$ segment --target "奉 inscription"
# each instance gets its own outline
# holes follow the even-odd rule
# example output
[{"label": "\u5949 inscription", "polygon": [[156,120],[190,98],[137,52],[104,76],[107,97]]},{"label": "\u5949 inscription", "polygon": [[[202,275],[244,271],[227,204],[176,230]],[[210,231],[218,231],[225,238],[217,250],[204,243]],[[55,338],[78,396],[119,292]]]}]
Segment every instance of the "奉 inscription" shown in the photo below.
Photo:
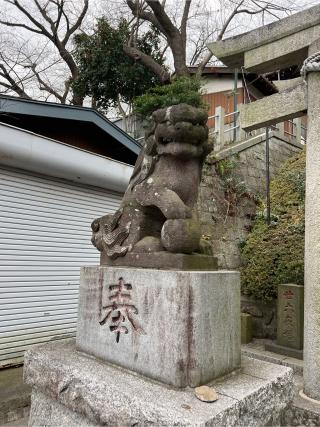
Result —
[{"label": "\u5949 inscription", "polygon": [[109,303],[105,305],[101,302],[100,318],[99,322],[101,326],[108,322],[109,322],[109,330],[116,334],[116,342],[119,342],[121,334],[128,334],[129,330],[128,325],[137,333],[141,335],[145,334],[144,330],[135,317],[138,313],[138,310],[132,302],[131,291],[133,286],[129,283],[125,283],[124,279],[120,277],[117,284],[112,284],[108,286],[109,295],[108,298]]}]

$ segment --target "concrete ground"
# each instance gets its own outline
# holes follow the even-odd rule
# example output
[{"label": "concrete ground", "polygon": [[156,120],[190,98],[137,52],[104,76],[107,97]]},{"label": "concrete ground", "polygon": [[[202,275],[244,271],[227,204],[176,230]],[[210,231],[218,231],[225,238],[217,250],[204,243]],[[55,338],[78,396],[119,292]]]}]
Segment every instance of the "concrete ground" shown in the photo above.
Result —
[{"label": "concrete ground", "polygon": [[1,427],[28,427],[28,417],[24,417],[26,418],[21,418],[15,421],[10,422],[5,424],[2,424]]},{"label": "concrete ground", "polygon": [[0,370],[0,426],[4,425],[9,426],[27,426],[27,418],[29,413],[31,388],[23,383],[23,366],[18,367],[8,368]]}]

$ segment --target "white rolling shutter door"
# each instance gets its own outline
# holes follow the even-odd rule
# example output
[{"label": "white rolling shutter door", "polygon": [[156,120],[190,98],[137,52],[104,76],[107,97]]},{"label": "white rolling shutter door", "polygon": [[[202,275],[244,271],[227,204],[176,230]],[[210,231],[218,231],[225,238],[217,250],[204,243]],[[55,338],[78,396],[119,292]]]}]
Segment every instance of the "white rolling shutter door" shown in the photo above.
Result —
[{"label": "white rolling shutter door", "polygon": [[23,171],[0,167],[0,365],[20,360],[24,350],[34,344],[74,335],[76,327],[79,278],[79,270],[82,265],[99,264],[99,253],[92,246],[90,241],[91,235],[90,225],[93,219],[107,213],[114,212],[119,206],[122,195],[95,187],[75,184],[71,182],[33,174]]}]

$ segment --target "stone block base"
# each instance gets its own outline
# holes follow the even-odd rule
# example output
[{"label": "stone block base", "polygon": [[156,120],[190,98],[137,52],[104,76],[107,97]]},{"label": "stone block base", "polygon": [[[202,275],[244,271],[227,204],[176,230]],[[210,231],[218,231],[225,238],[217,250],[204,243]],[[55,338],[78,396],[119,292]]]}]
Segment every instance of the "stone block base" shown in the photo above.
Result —
[{"label": "stone block base", "polygon": [[116,427],[153,425],[158,426],[220,426],[239,427],[276,425],[283,411],[293,398],[292,369],[248,358],[243,358],[241,371],[215,381],[209,384],[217,391],[219,399],[212,403],[206,403],[197,399],[192,388],[188,388],[181,390],[161,384],[123,369],[103,362],[77,351],[73,339],[62,342],[56,342],[36,347],[26,353],[25,359],[24,376],[26,382],[33,387],[33,392],[29,427],[39,427],[44,425],[48,427],[61,427],[108,426]]},{"label": "stone block base", "polygon": [[181,271],[94,266],[81,268],[81,277],[77,337],[77,349],[152,378],[177,387],[197,386],[231,372],[240,367],[240,278],[238,272],[226,271]]},{"label": "stone block base", "polygon": [[302,360],[303,360],[303,350],[296,349],[279,345],[276,343],[269,343],[265,345],[265,350],[269,351],[286,356],[296,358]]}]

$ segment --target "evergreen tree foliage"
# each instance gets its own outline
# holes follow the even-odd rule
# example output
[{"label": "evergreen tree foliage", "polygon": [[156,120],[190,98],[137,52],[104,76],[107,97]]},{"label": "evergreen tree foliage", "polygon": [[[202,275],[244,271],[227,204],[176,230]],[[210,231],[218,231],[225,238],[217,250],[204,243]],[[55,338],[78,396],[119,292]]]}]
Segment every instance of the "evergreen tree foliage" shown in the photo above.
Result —
[{"label": "evergreen tree foliage", "polygon": [[151,115],[153,111],[162,108],[168,107],[172,105],[176,105],[181,103],[185,103],[195,107],[199,107],[206,108],[207,106],[203,104],[200,88],[201,88],[201,83],[199,78],[193,77],[181,77],[173,79],[170,84],[162,85],[158,85],[149,89],[145,94],[134,99],[134,109],[136,113],[144,117]]},{"label": "evergreen tree foliage", "polygon": [[[142,64],[134,60],[124,52],[123,47],[130,36],[128,22],[122,19],[117,28],[112,27],[105,18],[100,18],[97,23],[96,30],[93,35],[79,34],[75,37],[76,50],[75,55],[79,70],[79,76],[73,85],[73,89],[76,94],[83,96],[92,96],[95,100],[98,108],[107,111],[109,107],[115,106],[118,102],[120,97],[121,101],[126,103],[131,104],[134,98],[144,93],[151,87],[159,83],[158,77]],[[139,37],[136,42],[139,49],[146,54],[152,56],[159,64],[163,64],[163,59],[160,53],[160,40],[156,29],[151,29]]]}]

